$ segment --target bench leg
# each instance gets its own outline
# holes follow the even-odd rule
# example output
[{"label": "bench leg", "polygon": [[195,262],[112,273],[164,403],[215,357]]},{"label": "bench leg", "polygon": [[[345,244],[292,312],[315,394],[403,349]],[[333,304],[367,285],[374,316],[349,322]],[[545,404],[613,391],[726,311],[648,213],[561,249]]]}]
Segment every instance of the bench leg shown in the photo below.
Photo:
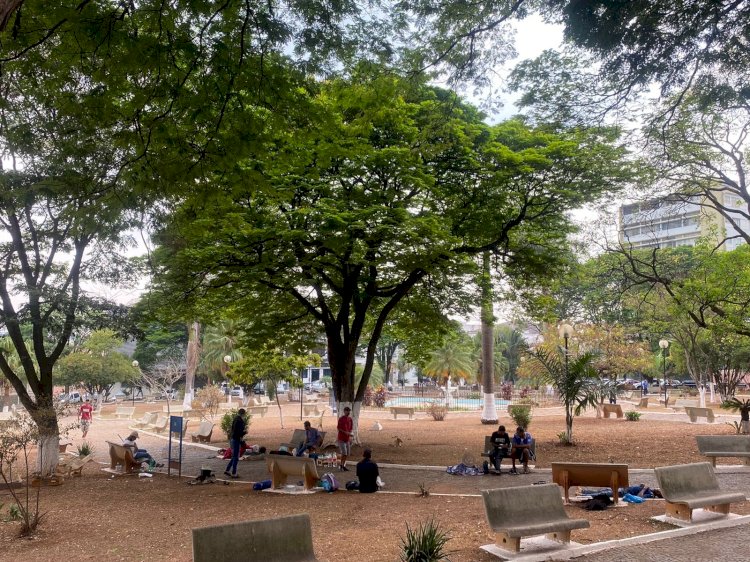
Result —
[{"label": "bench leg", "polygon": [[619,476],[617,472],[613,470],[610,481],[610,486],[612,490],[613,504],[617,506],[619,499]]},{"label": "bench leg", "polygon": [[520,550],[520,537],[508,537],[506,533],[498,532],[496,535],[496,545],[500,548],[513,552],[518,553]]},{"label": "bench leg", "polygon": [[[744,465],[750,465],[750,457],[744,457],[743,460]],[[715,458],[714,459],[715,461]]]},{"label": "bench leg", "polygon": [[730,504],[720,504],[716,505],[707,506],[703,507],[703,510],[721,514],[728,517],[730,506]]},{"label": "bench leg", "polygon": [[562,472],[561,477],[561,484],[560,484],[563,489],[564,493],[564,501],[565,505],[570,505],[569,494],[569,489],[570,485],[569,480],[569,473],[567,470]]},{"label": "bench leg", "polygon": [[393,419],[396,420],[397,418],[397,414],[394,410],[394,412],[392,412],[393,416]]},{"label": "bench leg", "polygon": [[666,516],[685,521],[690,522],[692,521],[692,510],[687,505],[681,504],[677,504],[666,501]]},{"label": "bench leg", "polygon": [[274,489],[280,488],[282,486],[286,483],[287,476],[280,468],[276,462],[273,462],[271,467],[272,481],[272,485]]},{"label": "bench leg", "polygon": [[570,543],[571,538],[571,530],[561,531],[549,533],[545,535],[548,539],[565,544]]}]

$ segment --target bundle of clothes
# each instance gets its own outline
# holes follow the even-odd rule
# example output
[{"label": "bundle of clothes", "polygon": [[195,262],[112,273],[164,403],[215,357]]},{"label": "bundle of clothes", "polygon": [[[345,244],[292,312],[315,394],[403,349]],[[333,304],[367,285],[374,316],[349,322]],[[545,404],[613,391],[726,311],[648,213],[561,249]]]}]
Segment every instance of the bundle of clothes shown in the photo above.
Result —
[{"label": "bundle of clothes", "polygon": [[446,471],[448,474],[459,475],[467,475],[471,476],[484,474],[483,470],[473,465],[468,465],[463,463],[459,463],[459,464],[447,467]]},{"label": "bundle of clothes", "polygon": [[[266,453],[266,448],[258,445],[249,445],[243,440],[240,445],[240,458],[250,458],[260,456]],[[225,460],[231,459],[232,453],[231,448],[224,449],[219,449],[216,456]]]},{"label": "bundle of clothes", "polygon": [[[581,488],[578,492],[578,496],[589,496],[591,498],[580,504],[582,508],[589,510],[604,510],[613,503],[611,499],[612,493],[612,488],[599,488],[591,489]],[[628,503],[643,503],[646,499],[661,498],[663,494],[657,489],[652,489],[642,484],[633,486],[618,488],[618,496],[624,501]]]}]

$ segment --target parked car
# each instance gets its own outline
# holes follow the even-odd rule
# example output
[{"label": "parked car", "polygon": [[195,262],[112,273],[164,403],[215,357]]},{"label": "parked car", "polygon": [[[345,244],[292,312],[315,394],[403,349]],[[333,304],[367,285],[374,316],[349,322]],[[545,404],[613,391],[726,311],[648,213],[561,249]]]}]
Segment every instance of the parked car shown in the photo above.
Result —
[{"label": "parked car", "polygon": [[682,385],[687,387],[691,387],[695,388],[696,386],[696,384],[694,380],[690,379],[688,380],[684,380],[682,381]]},{"label": "parked car", "polygon": [[61,395],[60,400],[61,403],[65,403],[69,404],[80,403],[84,400],[80,392],[76,391],[69,392],[71,393]]},{"label": "parked car", "polygon": [[254,385],[252,390],[253,394],[258,395],[264,395],[265,393],[265,387],[264,383],[261,382]]},{"label": "parked car", "polygon": [[325,382],[318,380],[319,381],[314,381],[308,385],[305,386],[309,387],[305,389],[315,392],[323,392],[327,390],[327,386]]},{"label": "parked car", "polygon": [[232,389],[231,392],[231,396],[234,397],[244,398],[244,392],[243,388],[239,385],[235,385]]}]

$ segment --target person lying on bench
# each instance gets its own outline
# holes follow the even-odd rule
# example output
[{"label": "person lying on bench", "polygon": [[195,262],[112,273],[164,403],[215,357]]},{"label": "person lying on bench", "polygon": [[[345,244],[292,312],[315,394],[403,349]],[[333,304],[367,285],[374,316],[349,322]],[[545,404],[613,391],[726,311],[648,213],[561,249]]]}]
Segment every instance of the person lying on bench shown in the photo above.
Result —
[{"label": "person lying on bench", "polygon": [[320,434],[317,429],[311,427],[311,423],[308,421],[304,421],[305,439],[297,448],[295,453],[297,457],[301,457],[306,451],[315,449],[320,446],[322,440]]},{"label": "person lying on bench", "polygon": [[491,442],[493,446],[493,449],[490,453],[490,458],[496,471],[500,472],[500,466],[503,458],[510,456],[510,451],[511,439],[504,425],[500,425],[497,431],[493,432],[491,436]]},{"label": "person lying on bench", "polygon": [[511,474],[518,474],[516,467],[516,461],[517,459],[522,461],[524,469],[523,470],[524,474],[529,473],[528,462],[530,457],[531,435],[521,427],[518,427],[512,441],[511,457],[512,463]]},{"label": "person lying on bench", "polygon": [[158,467],[162,467],[164,464],[157,464],[155,460],[148,452],[147,450],[138,448],[136,441],[139,437],[139,433],[136,431],[132,431],[129,435],[123,442],[123,446],[130,449],[133,456],[134,460],[141,463],[146,462],[150,468]]}]

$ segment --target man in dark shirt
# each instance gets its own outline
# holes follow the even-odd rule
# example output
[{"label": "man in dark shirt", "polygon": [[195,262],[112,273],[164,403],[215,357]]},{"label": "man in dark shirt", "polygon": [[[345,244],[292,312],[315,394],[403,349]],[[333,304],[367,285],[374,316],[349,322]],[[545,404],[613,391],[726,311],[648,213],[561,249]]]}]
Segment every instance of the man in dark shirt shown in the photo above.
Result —
[{"label": "man in dark shirt", "polygon": [[246,432],[245,409],[241,408],[233,420],[230,432],[230,439],[229,443],[232,452],[232,456],[226,469],[224,474],[233,478],[238,478],[237,471],[237,466],[240,454],[240,447]]},{"label": "man in dark shirt", "polygon": [[371,459],[372,453],[370,449],[365,449],[363,453],[363,459],[357,464],[356,469],[357,476],[359,480],[359,492],[364,493],[372,493],[378,490],[377,480],[379,475],[378,466]]},{"label": "man in dark shirt", "polygon": [[491,442],[494,448],[491,453],[491,460],[495,469],[500,473],[500,466],[503,458],[510,456],[510,437],[504,425],[500,425],[497,431],[493,432],[491,436]]}]

